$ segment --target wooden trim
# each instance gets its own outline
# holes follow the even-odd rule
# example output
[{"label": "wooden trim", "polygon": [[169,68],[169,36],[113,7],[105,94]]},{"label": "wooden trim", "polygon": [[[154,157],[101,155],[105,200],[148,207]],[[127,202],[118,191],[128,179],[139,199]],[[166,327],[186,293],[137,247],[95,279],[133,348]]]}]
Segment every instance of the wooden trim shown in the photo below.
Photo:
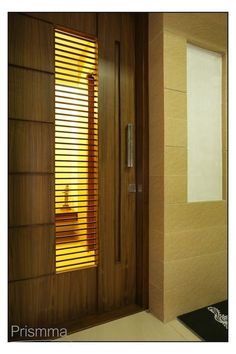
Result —
[{"label": "wooden trim", "polygon": [[95,315],[91,315],[85,316],[85,317],[70,323],[67,325],[68,331],[69,334],[79,331],[95,326],[102,324],[121,318],[125,316],[131,315],[142,311],[142,308],[134,304],[124,306],[115,310],[109,311],[110,312],[96,313]]},{"label": "wooden trim", "polygon": [[[149,222],[149,212],[148,208],[149,198],[149,143],[148,120],[148,13],[139,13],[135,15],[135,58],[136,62],[135,73],[136,120],[136,182],[137,186],[136,211],[137,243],[137,273],[137,280],[136,303],[143,308],[148,308],[148,289],[149,285],[148,276],[148,272]],[[139,192],[139,187],[140,185],[143,191]]]},{"label": "wooden trim", "polygon": [[41,73],[49,74],[50,75],[54,75],[55,73],[54,71],[40,70],[42,69],[33,68],[22,65],[20,65],[16,64],[12,63],[7,64],[9,65],[9,67],[17,68],[26,70],[35,71]]},{"label": "wooden trim", "polygon": [[61,25],[56,25],[54,22],[54,27],[56,30],[68,33],[70,33],[72,36],[79,37],[82,39],[86,40],[87,39],[88,41],[91,40],[97,43],[97,36],[95,35],[89,34],[75,29],[75,30],[69,27]]}]

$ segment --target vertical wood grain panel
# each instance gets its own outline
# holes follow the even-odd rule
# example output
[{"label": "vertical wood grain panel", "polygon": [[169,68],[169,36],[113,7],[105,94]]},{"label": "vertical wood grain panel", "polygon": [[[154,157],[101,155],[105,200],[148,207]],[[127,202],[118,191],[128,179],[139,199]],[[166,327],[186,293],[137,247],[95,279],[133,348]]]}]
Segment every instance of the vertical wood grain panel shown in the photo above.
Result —
[{"label": "vertical wood grain panel", "polygon": [[97,268],[91,268],[89,269],[80,270],[69,272],[67,272],[55,275],[55,288],[53,289],[54,297],[53,320],[55,324],[66,323],[70,321],[75,320],[82,316],[93,313],[97,311]]},{"label": "vertical wood grain panel", "polygon": [[24,227],[10,228],[9,233],[9,281],[31,278],[54,273],[54,225],[43,225],[41,226],[34,226]]},{"label": "vertical wood grain panel", "polygon": [[47,276],[43,277],[35,278],[27,280],[17,281],[9,283],[9,324],[15,324],[23,328],[24,326],[35,327],[48,327],[53,321],[53,317],[54,299],[53,294],[55,287],[55,278],[52,276]]},{"label": "vertical wood grain panel", "polygon": [[71,12],[29,12],[28,15],[53,23],[55,25],[63,26],[67,28],[87,34],[94,35],[96,35],[96,13],[89,12],[85,13]]},{"label": "vertical wood grain panel", "polygon": [[136,184],[136,175],[135,171],[136,167],[136,157],[135,140],[133,143],[133,153],[134,167],[130,168],[127,168],[126,153],[127,153],[126,136],[124,133],[128,123],[133,124],[133,133],[135,138],[136,127],[135,126],[135,98],[134,94],[135,90],[135,44],[134,19],[131,14],[121,13],[121,74],[120,82],[121,88],[121,132],[123,132],[121,135],[121,238],[122,250],[121,257],[124,267],[122,275],[123,281],[123,287],[121,290],[121,296],[125,296],[125,304],[135,303],[136,287],[136,193],[132,193],[128,192],[130,184]]},{"label": "vertical wood grain panel", "polygon": [[96,312],[96,268],[63,273],[56,275],[45,276],[32,279],[13,282],[9,283],[9,323],[16,324],[22,327],[26,325],[30,327],[42,327],[49,328],[53,326],[58,327],[64,327],[67,322],[78,319],[82,315],[90,314]]},{"label": "vertical wood grain panel", "polygon": [[54,169],[54,126],[48,124],[13,120],[9,120],[9,172],[26,172],[30,173],[35,172],[46,172],[53,173]]},{"label": "vertical wood grain panel", "polygon": [[[135,229],[135,194],[128,193],[128,185],[135,182],[135,168],[128,170],[126,166],[126,129],[127,123],[134,123],[134,43],[134,23],[130,14],[99,14],[98,32],[100,60],[99,73],[100,80],[99,85],[100,92],[99,99],[100,135],[100,227],[100,237],[101,260],[99,278],[100,310],[107,310],[134,302],[135,294],[135,264],[136,252]],[[117,155],[117,149],[119,145],[120,173],[120,205],[121,209],[120,236],[121,251],[119,264],[115,262],[115,237],[118,213],[116,211],[118,207],[113,204],[118,202],[114,195],[118,193],[116,184],[117,176],[117,169],[114,169],[114,159]],[[120,42],[120,110],[121,122],[117,122],[120,116],[116,112],[117,108],[115,99],[116,87],[115,72],[115,52],[116,41]],[[120,134],[117,134],[117,125],[119,125]],[[110,142],[108,150],[106,144]]]},{"label": "vertical wood grain panel", "polygon": [[25,69],[9,66],[9,88],[8,86],[9,93],[9,118],[31,120],[35,121],[54,122],[54,76],[51,74],[34,71],[29,69]]},{"label": "vertical wood grain panel", "polygon": [[[116,292],[115,287],[114,270],[115,256],[114,252],[115,248],[114,240],[115,230],[115,215],[113,214],[114,206],[114,184],[115,177],[114,172],[114,161],[115,151],[114,146],[117,142],[113,143],[115,125],[114,120],[115,104],[114,100],[115,96],[114,78],[115,72],[114,62],[115,50],[115,41],[120,41],[120,18],[118,14],[110,14],[100,13],[98,16],[98,36],[99,58],[99,115],[100,119],[99,132],[99,139],[100,143],[99,147],[100,165],[99,186],[100,184],[100,215],[99,219],[100,249],[99,290],[99,307],[101,311],[108,310],[114,306],[114,297]],[[109,150],[106,145],[110,140]],[[112,22],[112,26],[108,25]]]},{"label": "vertical wood grain panel", "polygon": [[51,25],[30,17],[15,13],[9,13],[9,63],[12,64],[18,65],[40,70],[52,72],[54,71],[53,56],[53,26]]},{"label": "vertical wood grain panel", "polygon": [[120,50],[120,41],[115,41],[115,50],[114,61],[115,71],[114,75],[115,85],[114,89],[115,91],[114,98],[115,96],[114,109],[114,118],[115,122],[114,133],[114,141],[116,141],[114,148],[115,149],[114,156],[114,180],[115,214],[115,249],[115,258],[116,262],[121,262],[121,231],[120,227],[121,219],[121,167],[121,132],[121,109],[120,72],[121,65]]},{"label": "vertical wood grain panel", "polygon": [[18,174],[9,176],[9,225],[11,226],[49,223],[54,222],[54,180],[53,175],[38,175]]}]

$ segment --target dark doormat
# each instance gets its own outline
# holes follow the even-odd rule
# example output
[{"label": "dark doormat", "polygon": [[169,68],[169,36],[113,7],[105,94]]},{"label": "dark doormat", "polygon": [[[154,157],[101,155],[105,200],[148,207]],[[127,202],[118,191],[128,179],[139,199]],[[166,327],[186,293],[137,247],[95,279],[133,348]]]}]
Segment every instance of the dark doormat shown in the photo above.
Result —
[{"label": "dark doormat", "polygon": [[213,342],[228,342],[228,302],[227,300],[200,309],[189,313],[178,316],[177,318],[197,335],[206,341]]}]

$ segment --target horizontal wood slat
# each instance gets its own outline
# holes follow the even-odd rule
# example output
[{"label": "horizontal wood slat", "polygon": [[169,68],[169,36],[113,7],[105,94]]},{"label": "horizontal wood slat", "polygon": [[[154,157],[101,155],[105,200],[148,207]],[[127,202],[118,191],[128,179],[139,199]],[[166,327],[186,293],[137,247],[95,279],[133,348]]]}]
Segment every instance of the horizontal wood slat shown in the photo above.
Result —
[{"label": "horizontal wood slat", "polygon": [[[97,45],[95,41],[88,40],[83,37],[72,35],[66,31],[55,30],[55,112],[56,116],[55,125],[55,183],[56,187],[55,196],[56,248],[55,252],[56,260],[56,271],[60,272],[78,268],[97,265],[98,256],[97,237],[97,219],[98,197],[94,192],[98,179],[98,155],[97,94],[98,90],[97,83]],[[58,54],[57,48],[66,55],[62,58]],[[73,63],[72,69],[69,67]],[[82,180],[82,184],[78,183]]]}]

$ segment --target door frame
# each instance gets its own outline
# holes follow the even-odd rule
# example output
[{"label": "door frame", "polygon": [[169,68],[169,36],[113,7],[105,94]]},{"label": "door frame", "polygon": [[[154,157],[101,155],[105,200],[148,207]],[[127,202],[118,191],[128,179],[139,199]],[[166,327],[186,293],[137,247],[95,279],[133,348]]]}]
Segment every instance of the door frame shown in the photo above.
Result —
[{"label": "door frame", "polygon": [[136,257],[137,262],[136,267],[136,304],[142,308],[147,310],[149,303],[149,121],[148,98],[148,12],[144,13],[134,13],[135,27],[135,101],[136,123],[136,183],[137,187],[136,206],[136,238],[137,242]]}]

